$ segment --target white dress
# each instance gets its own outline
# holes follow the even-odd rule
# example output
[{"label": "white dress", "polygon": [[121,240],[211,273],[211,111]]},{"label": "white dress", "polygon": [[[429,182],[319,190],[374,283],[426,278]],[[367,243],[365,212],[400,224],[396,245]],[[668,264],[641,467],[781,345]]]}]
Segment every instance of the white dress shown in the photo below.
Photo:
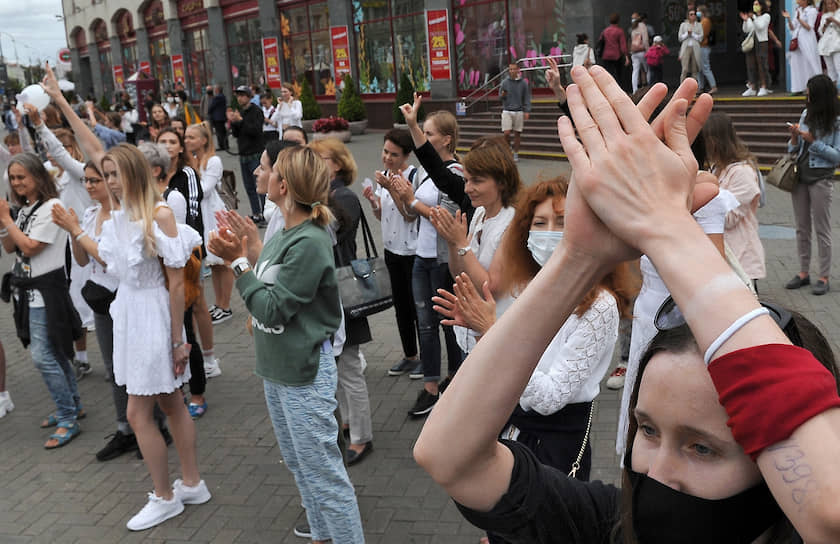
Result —
[{"label": "white dress", "polygon": [[159,258],[169,267],[176,268],[184,267],[194,247],[201,244],[200,234],[185,224],[177,224],[178,236],[168,237],[155,222],[154,233],[157,255],[150,257],[144,251],[142,224],[128,220],[124,211],[113,211],[110,219],[103,224],[99,252],[100,256],[107,264],[108,273],[119,277],[119,289],[110,309],[113,325],[113,365],[115,381],[119,385],[126,385],[128,393],[134,395],[152,395],[172,392],[190,379],[190,373],[188,364],[183,375],[176,377],[173,368],[171,342],[171,322],[169,296]]},{"label": "white dress", "polygon": [[[812,77],[822,73],[821,61],[817,48],[817,42],[814,30],[818,13],[815,7],[808,6],[803,9],[798,7],[795,13],[791,14],[791,19],[794,28],[791,32],[793,38],[798,38],[798,47],[796,51],[789,51],[791,87],[791,92],[802,92],[806,89],[808,80]],[[809,25],[810,30],[803,28],[798,19],[797,14]]]},{"label": "white dress", "polygon": [[[204,228],[204,238],[205,242],[209,241],[209,235],[210,231],[216,230],[217,225],[215,215],[216,211],[221,211],[226,209],[225,205],[218,193],[218,188],[220,187],[223,170],[222,160],[215,155],[208,160],[205,168],[200,169],[200,182],[202,187],[203,195],[200,205]],[[223,260],[208,250],[205,260],[206,264],[210,266],[224,264]]]}]

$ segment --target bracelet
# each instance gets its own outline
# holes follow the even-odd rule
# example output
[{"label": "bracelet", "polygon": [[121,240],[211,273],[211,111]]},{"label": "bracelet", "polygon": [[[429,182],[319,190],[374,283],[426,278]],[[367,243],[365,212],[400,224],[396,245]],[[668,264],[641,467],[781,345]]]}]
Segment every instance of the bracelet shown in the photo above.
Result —
[{"label": "bracelet", "polygon": [[81,231],[80,233],[75,236],[75,240],[78,241],[80,241],[82,237],[86,236],[87,235],[85,231]]},{"label": "bracelet", "polygon": [[710,364],[712,358],[719,348],[737,332],[751,321],[760,316],[769,314],[768,308],[763,307],[754,309],[741,317],[734,322],[715,339],[706,351],[704,357],[704,361],[707,366]]},{"label": "bracelet", "polygon": [[4,229],[0,229],[0,238],[4,238],[8,236],[9,235],[8,228],[2,228]]},{"label": "bracelet", "polygon": [[417,204],[419,203],[419,199],[415,198],[410,204],[411,209],[415,209]]},{"label": "bracelet", "polygon": [[174,342],[172,343],[172,347],[173,351],[185,345],[185,342],[181,341],[177,341],[179,342]]}]

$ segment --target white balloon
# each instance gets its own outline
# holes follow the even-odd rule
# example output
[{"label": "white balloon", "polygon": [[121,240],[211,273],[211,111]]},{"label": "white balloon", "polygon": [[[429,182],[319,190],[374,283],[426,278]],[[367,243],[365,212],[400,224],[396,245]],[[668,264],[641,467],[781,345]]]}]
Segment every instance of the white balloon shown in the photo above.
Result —
[{"label": "white balloon", "polygon": [[29,103],[36,107],[39,111],[43,111],[50,102],[50,98],[39,84],[28,86],[21,91],[21,93],[16,96],[17,102],[17,108],[20,112],[25,114],[25,111],[23,107],[24,103]]}]

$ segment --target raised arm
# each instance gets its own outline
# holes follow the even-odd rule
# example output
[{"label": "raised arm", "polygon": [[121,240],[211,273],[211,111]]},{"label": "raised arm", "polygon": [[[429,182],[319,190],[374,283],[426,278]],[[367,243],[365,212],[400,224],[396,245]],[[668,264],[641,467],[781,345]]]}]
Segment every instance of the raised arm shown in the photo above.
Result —
[{"label": "raised arm", "polygon": [[72,157],[55,135],[42,121],[37,108],[30,104],[25,104],[24,107],[37,133],[41,140],[47,148],[47,152],[54,160],[57,166],[70,173],[72,178],[76,183],[84,179],[84,164]]},{"label": "raised arm", "polygon": [[105,150],[101,142],[78,115],[74,111],[61,92],[54,74],[48,62],[45,69],[46,73],[42,82],[42,86],[46,92],[56,104],[70,124],[76,138],[80,146],[89,159],[99,164],[104,156]]}]

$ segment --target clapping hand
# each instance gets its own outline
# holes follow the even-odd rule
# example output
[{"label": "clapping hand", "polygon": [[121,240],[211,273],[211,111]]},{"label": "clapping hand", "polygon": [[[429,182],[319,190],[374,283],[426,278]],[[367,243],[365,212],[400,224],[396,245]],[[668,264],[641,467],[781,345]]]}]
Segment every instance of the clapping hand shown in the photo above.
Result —
[{"label": "clapping hand", "polygon": [[[260,253],[262,249],[262,244],[257,226],[250,218],[241,216],[238,212],[231,210],[216,211],[217,229],[219,232],[226,230],[232,231],[239,239],[247,240],[246,244],[249,261],[256,258]],[[274,213],[281,213],[278,209]]]},{"label": "clapping hand", "polygon": [[469,242],[468,233],[467,219],[466,215],[459,210],[454,217],[445,209],[440,207],[435,207],[431,213],[429,219],[437,231],[439,235],[446,239],[449,244],[459,248],[467,246]]},{"label": "clapping hand", "polygon": [[210,240],[208,243],[209,250],[223,260],[226,265],[230,265],[233,261],[247,254],[247,250],[248,236],[241,238],[235,234],[232,230],[226,228],[210,232]]},{"label": "clapping hand", "polygon": [[479,294],[469,276],[464,272],[455,277],[454,294],[442,289],[437,290],[439,296],[432,297],[433,309],[447,318],[441,322],[445,325],[455,325],[469,328],[483,336],[496,321],[496,304],[489,287],[488,281],[483,283],[482,287],[484,298]]},{"label": "clapping hand", "polygon": [[66,209],[60,204],[56,203],[52,209],[52,219],[54,223],[72,235],[76,235],[82,230],[79,224],[78,218],[75,212],[72,208]]},{"label": "clapping hand", "polygon": [[414,201],[415,197],[414,191],[410,183],[404,178],[400,176],[391,178],[391,185],[389,189],[392,195],[395,194],[407,207]]}]

